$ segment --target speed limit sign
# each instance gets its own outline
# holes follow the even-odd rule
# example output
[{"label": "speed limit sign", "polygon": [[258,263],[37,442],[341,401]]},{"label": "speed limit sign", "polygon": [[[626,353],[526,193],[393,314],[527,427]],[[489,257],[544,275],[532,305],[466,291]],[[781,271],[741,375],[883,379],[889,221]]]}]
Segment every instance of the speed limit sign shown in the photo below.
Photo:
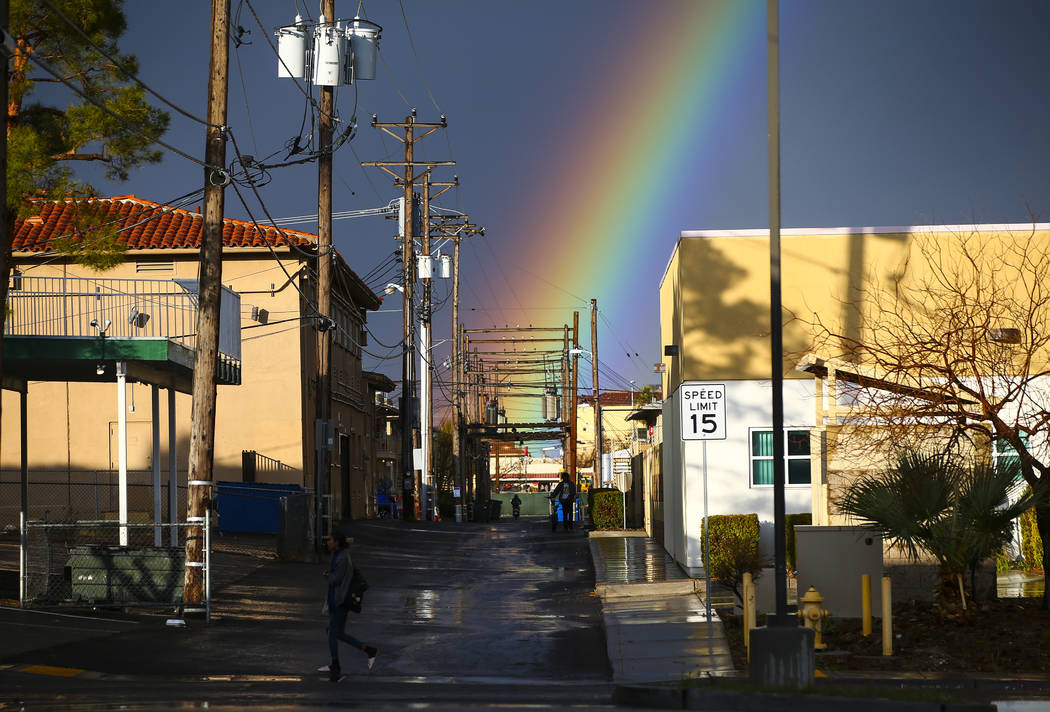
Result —
[{"label": "speed limit sign", "polygon": [[681,431],[683,440],[726,440],[726,411],[725,384],[682,384],[681,389]]}]

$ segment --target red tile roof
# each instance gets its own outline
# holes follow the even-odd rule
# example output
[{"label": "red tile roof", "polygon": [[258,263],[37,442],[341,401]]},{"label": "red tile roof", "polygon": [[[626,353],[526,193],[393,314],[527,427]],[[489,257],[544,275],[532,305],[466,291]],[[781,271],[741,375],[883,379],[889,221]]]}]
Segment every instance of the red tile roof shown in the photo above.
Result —
[{"label": "red tile roof", "polygon": [[[170,207],[128,195],[111,197],[96,197],[78,200],[38,201],[39,215],[16,221],[13,248],[15,252],[41,252],[53,249],[53,241],[58,238],[77,236],[76,218],[86,203],[93,207],[90,224],[111,222],[120,231],[118,239],[130,249],[154,249],[199,248],[203,222],[201,214],[182,209]],[[266,247],[267,243],[275,247],[287,246],[290,242],[302,246],[314,245],[316,237],[309,233],[284,229],[284,237],[274,227],[262,226],[262,232],[250,222],[225,218],[223,236],[223,247]]]}]

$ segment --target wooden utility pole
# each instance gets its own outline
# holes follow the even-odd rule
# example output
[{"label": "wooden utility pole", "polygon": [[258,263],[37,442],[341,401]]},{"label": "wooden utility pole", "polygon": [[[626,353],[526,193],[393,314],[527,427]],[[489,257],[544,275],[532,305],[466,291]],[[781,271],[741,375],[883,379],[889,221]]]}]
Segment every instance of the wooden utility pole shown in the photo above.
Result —
[{"label": "wooden utility pole", "polygon": [[197,329],[192,387],[191,428],[189,457],[187,519],[192,524],[199,524],[187,532],[185,548],[186,568],[183,599],[188,602],[202,602],[204,598],[204,520],[209,516],[215,431],[216,380],[218,368],[218,349],[220,318],[224,189],[230,178],[223,168],[226,164],[226,140],[229,16],[229,0],[212,0],[211,32],[205,160],[203,211],[203,228],[201,238]]},{"label": "wooden utility pole", "polygon": [[[570,418],[566,412],[571,403],[569,392],[570,373],[569,348],[569,327],[565,324],[563,338],[562,373],[562,382],[559,413],[561,422],[569,422]],[[567,434],[563,441],[563,469],[566,473],[571,472],[570,438]]]},{"label": "wooden utility pole", "polygon": [[[571,361],[571,406],[570,429],[570,474],[578,492],[579,486],[577,451],[577,420],[578,398],[578,372],[579,358],[578,354],[573,354]],[[575,311],[573,317],[573,350],[579,350],[579,312]]]},{"label": "wooden utility pole", "polygon": [[432,268],[430,250],[430,205],[431,169],[423,173],[422,200],[422,224],[421,261],[428,266],[422,273],[423,296],[420,320],[421,326],[421,377],[426,377],[421,397],[426,400],[421,413],[420,421],[423,431],[421,435],[423,454],[423,478],[426,488],[426,499],[422,502],[423,519],[434,519],[430,507],[436,507],[436,493],[434,492],[432,447],[433,437],[433,379],[431,317],[432,301]]},{"label": "wooden utility pole", "polygon": [[[334,90],[333,86],[322,86],[320,98],[318,180],[318,233],[317,256],[317,301],[318,319],[316,323],[317,333],[316,383],[315,466],[315,540],[319,546],[323,535],[321,509],[322,494],[330,494],[329,442],[333,435],[331,431],[331,338],[332,240],[332,153]],[[329,24],[335,23],[334,0],[322,0],[321,11]],[[341,502],[342,518],[351,518],[350,502]]]},{"label": "wooden utility pole", "polygon": [[591,299],[591,351],[592,373],[592,386],[594,402],[594,433],[595,441],[593,475],[592,487],[601,487],[602,481],[602,454],[603,444],[602,440],[601,413],[599,397],[598,352],[597,329],[597,299]]},{"label": "wooden utility pole", "polygon": [[[413,320],[413,302],[415,271],[414,248],[415,181],[419,178],[414,171],[417,166],[431,167],[456,165],[451,161],[414,161],[414,144],[447,125],[444,115],[439,123],[417,122],[415,109],[403,122],[379,123],[375,115],[370,126],[378,128],[404,144],[404,161],[398,162],[377,161],[362,162],[363,166],[378,167],[393,177],[396,185],[402,185],[404,204],[401,231],[403,271],[403,337],[402,392],[399,409],[399,416],[402,426],[402,444],[401,453],[403,480],[403,511],[405,515],[419,517],[421,512],[417,494],[420,490],[419,474],[413,464],[413,451],[419,432],[413,425],[413,406],[416,380],[414,370],[415,332]],[[403,136],[393,132],[394,127],[403,129]],[[418,136],[415,132],[416,128],[428,129]],[[396,167],[403,168],[401,175],[394,171]]]}]

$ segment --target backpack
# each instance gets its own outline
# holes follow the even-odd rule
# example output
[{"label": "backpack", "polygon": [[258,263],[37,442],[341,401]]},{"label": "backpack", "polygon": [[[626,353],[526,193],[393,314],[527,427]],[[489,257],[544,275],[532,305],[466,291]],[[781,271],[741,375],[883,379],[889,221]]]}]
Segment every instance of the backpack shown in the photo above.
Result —
[{"label": "backpack", "polygon": [[342,607],[357,613],[361,613],[364,592],[368,590],[369,586],[359,567],[355,566],[347,592],[346,597],[342,603]]}]

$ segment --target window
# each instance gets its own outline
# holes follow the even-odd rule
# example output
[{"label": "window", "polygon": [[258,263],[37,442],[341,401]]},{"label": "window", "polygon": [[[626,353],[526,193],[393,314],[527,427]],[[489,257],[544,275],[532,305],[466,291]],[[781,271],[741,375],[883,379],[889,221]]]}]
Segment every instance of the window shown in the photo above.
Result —
[{"label": "window", "polygon": [[[785,429],[786,485],[808,485],[810,481],[810,432],[805,429]],[[773,430],[751,430],[751,477],[753,486],[773,486]]]},{"label": "window", "polygon": [[[1005,441],[1000,439],[997,439],[992,441],[992,454],[994,467],[1020,465],[1020,458],[1015,448]],[[1020,432],[1019,436],[1026,449],[1028,446],[1028,435]],[[1019,482],[1022,478],[1019,469],[1016,478]]]}]

